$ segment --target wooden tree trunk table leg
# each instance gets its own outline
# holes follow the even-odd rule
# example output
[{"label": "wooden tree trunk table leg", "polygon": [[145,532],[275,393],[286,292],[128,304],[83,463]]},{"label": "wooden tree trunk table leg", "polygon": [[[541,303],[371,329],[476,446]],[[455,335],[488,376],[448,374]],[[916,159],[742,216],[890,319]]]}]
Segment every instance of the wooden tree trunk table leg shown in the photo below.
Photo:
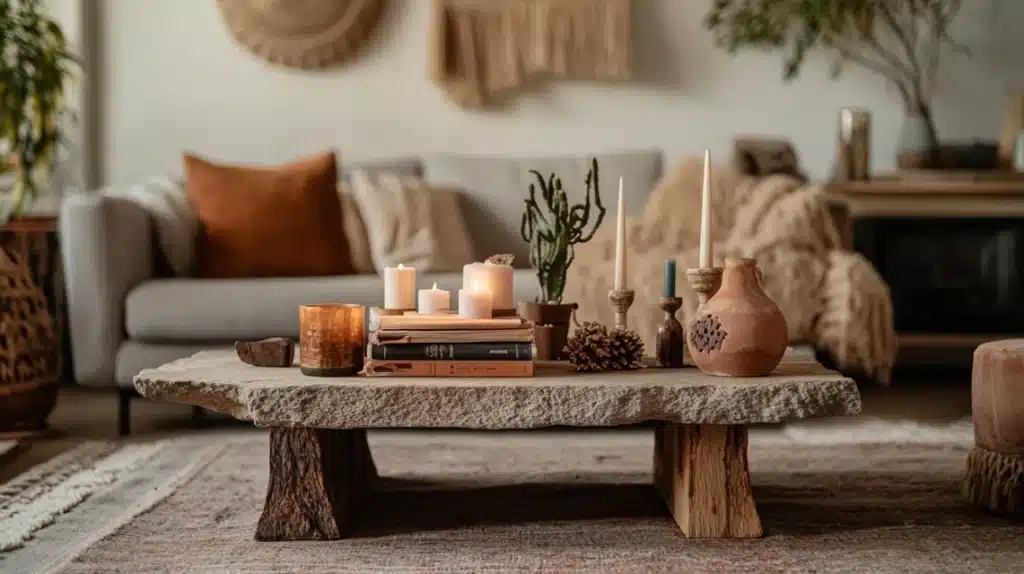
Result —
[{"label": "wooden tree trunk table leg", "polygon": [[328,540],[341,538],[351,519],[354,506],[369,489],[377,475],[364,430],[331,430],[300,428],[272,428],[270,433],[269,480],[264,509],[256,530],[255,539],[263,541],[304,540]]},{"label": "wooden tree trunk table leg", "polygon": [[666,423],[655,428],[654,481],[676,522],[688,538],[753,538],[763,536],[763,531],[751,490],[747,460],[747,428],[743,426],[701,425],[685,425]]}]

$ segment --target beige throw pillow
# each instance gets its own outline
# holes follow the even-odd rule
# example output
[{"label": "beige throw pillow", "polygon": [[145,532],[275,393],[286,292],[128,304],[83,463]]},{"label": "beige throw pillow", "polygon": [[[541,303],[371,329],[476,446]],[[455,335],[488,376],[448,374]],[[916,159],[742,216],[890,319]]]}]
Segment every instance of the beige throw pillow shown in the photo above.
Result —
[{"label": "beige throw pillow", "polygon": [[343,209],[343,224],[351,255],[351,260],[356,274],[376,274],[367,231],[361,212],[360,207],[354,196],[351,185],[347,182],[339,182],[339,191]]},{"label": "beige throw pillow", "polygon": [[373,173],[361,170],[353,172],[351,179],[352,190],[367,230],[374,267],[382,274],[384,268],[402,264],[415,267],[420,271],[427,272],[458,271],[466,263],[472,262],[472,246],[459,206],[457,195],[452,190],[432,189],[419,177],[381,172]]},{"label": "beige throw pillow", "polygon": [[123,196],[140,205],[150,216],[154,226],[155,236],[159,251],[170,274],[179,277],[190,277],[194,269],[195,255],[195,238],[199,228],[198,218],[190,203],[184,186],[179,178],[168,176],[157,176],[123,190],[110,190],[107,195]]}]

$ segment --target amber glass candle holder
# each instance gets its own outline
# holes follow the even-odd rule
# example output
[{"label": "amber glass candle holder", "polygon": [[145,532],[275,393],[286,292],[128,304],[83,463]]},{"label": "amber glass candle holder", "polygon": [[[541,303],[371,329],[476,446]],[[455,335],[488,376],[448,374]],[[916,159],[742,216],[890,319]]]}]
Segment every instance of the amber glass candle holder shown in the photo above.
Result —
[{"label": "amber glass candle holder", "polygon": [[319,377],[332,377],[353,376],[362,370],[365,344],[365,310],[363,306],[344,304],[301,305],[299,311],[300,333],[300,366],[302,374]]}]

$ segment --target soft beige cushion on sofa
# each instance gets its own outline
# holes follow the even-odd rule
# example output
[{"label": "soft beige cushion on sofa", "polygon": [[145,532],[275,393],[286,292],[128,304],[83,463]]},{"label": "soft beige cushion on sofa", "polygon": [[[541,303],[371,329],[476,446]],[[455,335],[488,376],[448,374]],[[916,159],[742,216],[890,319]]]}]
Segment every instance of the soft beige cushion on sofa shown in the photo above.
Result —
[{"label": "soft beige cushion on sofa", "polygon": [[438,154],[424,158],[424,177],[429,184],[457,190],[462,195],[463,211],[474,246],[475,259],[480,261],[496,253],[511,253],[516,256],[515,267],[529,267],[529,247],[520,235],[520,224],[529,185],[535,181],[528,171],[537,170],[546,177],[553,172],[561,179],[572,203],[584,201],[586,175],[593,157],[597,157],[599,165],[599,179],[602,203],[608,209],[604,225],[614,225],[615,207],[619,177],[623,177],[626,208],[633,215],[641,212],[651,191],[660,177],[662,169],[661,151],[629,151],[580,156],[560,156],[529,158],[507,158],[452,154]]},{"label": "soft beige cushion on sofa", "polygon": [[190,203],[181,179],[174,176],[156,176],[122,191],[108,190],[107,195],[122,196],[142,206],[148,213],[153,224],[156,243],[170,273],[175,276],[188,276],[192,275],[195,259],[195,239],[199,226],[198,218]]},{"label": "soft beige cushion on sofa", "polygon": [[472,261],[472,249],[456,196],[452,191],[430,188],[419,177],[383,172],[356,171],[351,174],[351,189],[363,216],[375,268],[380,274],[387,267],[403,264],[424,272],[460,271],[463,265]]},{"label": "soft beige cushion on sofa", "polygon": [[372,274],[376,272],[373,262],[367,230],[358,203],[352,193],[352,186],[347,182],[339,182],[339,189],[343,210],[343,224],[349,247],[353,266],[356,274]]}]

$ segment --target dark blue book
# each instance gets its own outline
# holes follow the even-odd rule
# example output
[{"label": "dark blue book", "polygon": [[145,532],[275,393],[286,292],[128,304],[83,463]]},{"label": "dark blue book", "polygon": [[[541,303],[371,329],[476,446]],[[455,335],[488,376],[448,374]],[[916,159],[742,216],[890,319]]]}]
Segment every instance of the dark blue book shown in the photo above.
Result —
[{"label": "dark blue book", "polygon": [[518,343],[502,342],[500,343],[435,343],[413,344],[369,345],[369,357],[374,360],[431,361],[529,361],[533,359],[532,343]]}]

